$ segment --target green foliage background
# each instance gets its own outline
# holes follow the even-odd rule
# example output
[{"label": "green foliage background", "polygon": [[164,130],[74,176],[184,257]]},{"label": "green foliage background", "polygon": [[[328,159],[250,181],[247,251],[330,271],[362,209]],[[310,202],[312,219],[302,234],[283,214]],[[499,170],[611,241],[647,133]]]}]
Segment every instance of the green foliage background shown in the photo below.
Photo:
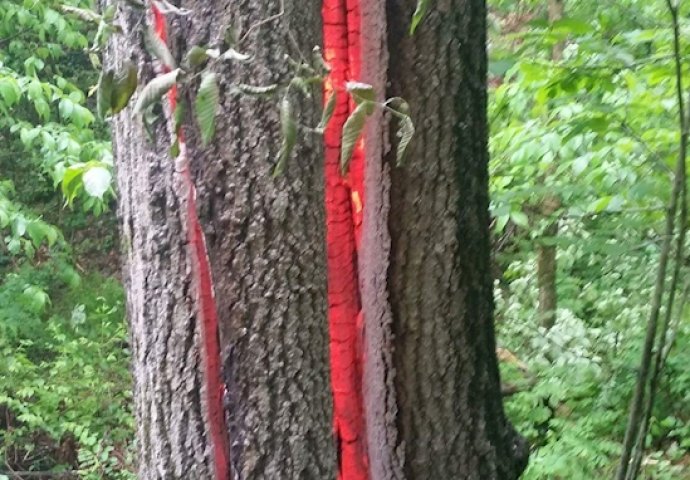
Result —
[{"label": "green foliage background", "polygon": [[113,197],[110,183],[112,162],[106,125],[97,121],[92,112],[96,101],[88,95],[98,76],[88,52],[98,35],[90,27],[61,13],[61,3],[89,6],[80,0],[69,2],[0,0],[0,161],[0,479],[5,479],[13,471],[69,471],[84,479],[133,479],[133,420],[130,407],[131,388],[122,288],[116,276],[116,245],[114,220],[110,207]]},{"label": "green foliage background", "polygon": [[[490,2],[490,57],[491,187],[495,237],[498,342],[514,356],[503,364],[504,381],[518,385],[520,392],[507,398],[507,413],[534,446],[525,479],[571,479],[612,478],[620,452],[630,398],[634,387],[662,237],[665,210],[671,190],[671,168],[677,158],[679,141],[671,20],[665,1],[627,0],[615,2],[565,1],[565,18],[550,25],[547,21],[547,2],[498,0]],[[690,377],[683,368],[690,360],[690,353],[682,347],[690,340],[687,312],[681,312],[673,349],[664,374],[647,441],[648,453],[644,461],[644,479],[690,479]],[[557,326],[546,331],[537,319],[538,298],[535,251],[539,242],[558,246],[558,310]],[[543,218],[537,204],[546,194],[555,194],[563,203],[551,218]],[[689,6],[681,2],[683,43],[690,37]],[[543,238],[544,227],[557,218],[560,233],[554,238]],[[683,44],[685,85],[690,88],[688,63],[690,44]],[[564,43],[563,60],[551,61],[551,47]],[[681,277],[688,282],[685,267]]]}]

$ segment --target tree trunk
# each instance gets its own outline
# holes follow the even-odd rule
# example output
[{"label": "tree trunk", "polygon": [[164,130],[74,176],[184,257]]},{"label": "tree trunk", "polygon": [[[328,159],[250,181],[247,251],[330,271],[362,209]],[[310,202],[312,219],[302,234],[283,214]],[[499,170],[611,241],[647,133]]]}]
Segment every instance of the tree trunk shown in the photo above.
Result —
[{"label": "tree trunk", "polygon": [[[222,100],[213,143],[202,148],[191,113],[184,121],[186,145],[176,162],[169,155],[172,131],[167,100],[151,141],[147,139],[140,122],[129,110],[116,118],[114,132],[129,313],[133,341],[135,396],[139,453],[139,479],[334,478],[335,458],[331,429],[331,396],[329,391],[322,149],[320,137],[300,137],[287,173],[274,180],[270,171],[280,146],[280,124],[275,100],[242,97],[230,91],[230,82],[263,85],[287,80],[288,66],[284,56],[309,55],[312,47],[320,44],[319,4],[312,2],[287,2],[285,14],[264,24],[258,23],[280,13],[280,2],[268,0],[234,1],[193,1],[178,5],[193,12],[185,17],[168,16],[168,43],[178,60],[193,45],[219,46],[229,25],[247,36],[236,48],[253,55],[249,66],[232,63],[218,69]],[[110,65],[119,65],[131,56],[139,67],[140,85],[152,78],[158,62],[142,50],[142,28],[154,21],[148,13],[124,7],[119,22],[125,31],[112,42]],[[213,384],[219,384],[218,335],[223,358],[227,422],[219,414]],[[319,108],[308,103],[301,110],[300,123],[317,124]],[[214,330],[207,316],[209,304],[219,320]],[[204,286],[204,269],[210,267],[209,285]],[[196,203],[190,179],[197,185]]]},{"label": "tree trunk", "polygon": [[[493,296],[490,258],[486,92],[485,3],[481,0],[454,0],[430,2],[429,12],[414,35],[409,35],[409,20],[415,7],[415,0],[386,1],[386,12],[363,6],[363,51],[369,53],[363,69],[364,80],[384,89],[388,80],[387,97],[401,96],[409,101],[417,130],[404,167],[395,167],[393,151],[380,158],[389,140],[386,129],[369,128],[367,139],[366,201],[361,268],[365,325],[365,400],[372,479],[417,478],[504,480],[517,478],[527,464],[527,446],[506,420],[503,412],[493,326]],[[377,32],[386,32],[381,20],[387,20],[387,38],[376,39]],[[384,41],[388,46],[387,53],[379,47]]]},{"label": "tree trunk", "polygon": [[[483,0],[442,0],[430,2],[428,14],[413,37],[407,32],[416,0],[326,0],[323,15],[327,37],[324,52],[334,66],[328,84],[340,89],[347,79],[372,83],[380,99],[399,95],[409,101],[417,130],[405,167],[395,168],[387,120],[380,110],[372,116],[347,176],[338,178],[339,132],[327,130],[325,159],[318,137],[302,136],[284,177],[271,177],[272,161],[280,146],[278,113],[274,102],[238,96],[228,89],[230,81],[263,85],[288,79],[284,54],[297,58],[320,43],[319,3],[287,0],[284,15],[277,0],[189,0],[179,5],[192,13],[169,22],[168,42],[178,59],[193,45],[218,45],[228,25],[237,26],[243,39],[236,48],[253,56],[251,64],[228,64],[220,70],[222,102],[214,142],[204,149],[190,114],[183,125],[186,141],[176,162],[167,155],[173,128],[167,100],[150,143],[129,110],[115,121],[115,141],[134,358],[135,395],[141,479],[211,479],[336,478],[343,480],[438,479],[517,479],[527,461],[527,447],[504,417],[494,339],[488,204],[486,98],[485,5]],[[112,45],[111,65],[119,65],[131,55],[139,67],[140,83],[152,78],[157,63],[141,49],[141,28],[153,19],[128,9],[120,21],[125,33]],[[219,419],[218,394],[212,385],[219,382],[221,354],[227,418]],[[333,404],[329,388],[326,308],[330,315]],[[316,124],[318,111],[305,102],[300,110],[302,124]],[[333,122],[341,124],[351,107],[340,97]]]}]

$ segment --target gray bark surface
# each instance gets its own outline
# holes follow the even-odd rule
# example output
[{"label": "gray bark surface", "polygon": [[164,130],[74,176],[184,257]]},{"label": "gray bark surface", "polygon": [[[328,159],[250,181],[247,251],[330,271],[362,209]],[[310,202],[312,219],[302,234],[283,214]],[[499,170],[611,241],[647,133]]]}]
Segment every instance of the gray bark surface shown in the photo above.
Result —
[{"label": "gray bark surface", "polygon": [[[197,208],[205,233],[214,282],[224,360],[232,469],[237,479],[292,478],[335,478],[335,453],[332,436],[326,309],[325,247],[321,139],[302,132],[285,176],[274,179],[270,172],[281,142],[276,99],[245,98],[231,92],[231,81],[258,85],[286,81],[288,70],[284,55],[309,57],[312,46],[320,44],[320,2],[287,2],[285,15],[253,29],[236,49],[254,55],[250,65],[228,64],[215,70],[221,80],[221,100],[214,141],[202,148],[191,112],[185,122],[188,158],[198,191]],[[175,162],[168,154],[172,134],[163,114],[155,128],[154,141],[148,140],[140,122],[128,108],[113,121],[125,274],[134,361],[133,369],[139,455],[139,479],[213,479],[213,464],[205,409],[196,294],[187,242],[185,189]],[[187,17],[169,17],[171,51],[180,60],[191,45],[220,45],[227,26],[239,27],[240,35],[280,11],[280,1],[216,1],[184,1],[179,6],[194,11]],[[138,67],[141,86],[154,76],[154,60],[142,49],[143,13],[121,5],[118,21],[124,30],[109,46],[108,65],[114,67],[131,58]],[[296,97],[301,124],[318,124],[320,95],[311,100]],[[291,36],[286,34],[289,25],[296,25]],[[195,95],[185,92],[191,106]],[[163,110],[170,114],[166,99]]]},{"label": "gray bark surface", "polygon": [[[154,142],[147,141],[140,122],[128,107],[113,123],[113,144],[116,161],[119,204],[118,211],[123,249],[124,274],[133,360],[134,398],[139,450],[138,477],[144,479],[211,478],[212,464],[202,402],[203,376],[200,367],[198,327],[184,217],[186,203],[180,193],[180,181],[168,153],[170,134],[163,120],[156,125]],[[123,32],[111,45],[108,57],[109,65],[117,66],[132,58],[138,67],[140,78],[149,79],[154,75],[153,63],[140,47],[140,28],[142,13],[125,10],[121,13]]]},{"label": "gray bark surface", "polygon": [[[246,66],[232,64],[223,69],[223,108],[218,120],[216,141],[208,148],[201,148],[193,135],[189,139],[190,150],[194,151],[201,223],[205,226],[221,326],[221,344],[226,347],[226,374],[231,384],[228,406],[233,461],[241,478],[334,478],[335,458],[331,424],[332,406],[328,368],[328,334],[326,288],[325,220],[323,190],[323,157],[321,136],[300,132],[298,142],[284,175],[273,179],[271,170],[281,144],[278,101],[229,94],[230,81],[258,85],[285,83],[290,79],[284,55],[309,58],[313,47],[321,44],[320,2],[286,2],[285,16],[254,29],[237,49],[253,55],[253,61]],[[231,22],[245,34],[253,26],[279,12],[281,2],[268,0],[189,2],[197,21],[185,36],[196,44],[210,43]],[[319,122],[321,96],[315,88],[313,100],[294,98],[301,111],[300,123],[313,126]]]}]

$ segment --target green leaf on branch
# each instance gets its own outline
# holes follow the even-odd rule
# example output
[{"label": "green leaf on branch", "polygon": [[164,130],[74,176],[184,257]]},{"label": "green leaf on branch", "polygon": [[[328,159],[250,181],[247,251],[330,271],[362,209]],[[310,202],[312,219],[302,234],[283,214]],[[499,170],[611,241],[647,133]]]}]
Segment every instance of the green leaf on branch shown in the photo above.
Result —
[{"label": "green leaf on branch", "polygon": [[320,46],[315,46],[312,51],[312,61],[315,68],[322,74],[327,74],[331,69],[327,63],[324,58]]},{"label": "green leaf on branch", "polygon": [[306,98],[311,98],[311,94],[309,82],[305,78],[297,76],[290,81],[288,89],[298,89]]},{"label": "green leaf on branch", "polygon": [[60,5],[60,10],[65,13],[73,15],[83,20],[89,22],[98,23],[102,20],[102,16],[91,10],[79,8],[73,6],[67,5]]},{"label": "green leaf on branch", "polygon": [[102,17],[105,22],[110,23],[114,20],[117,10],[117,6],[115,3],[111,3],[104,9]]},{"label": "green leaf on branch", "polygon": [[164,65],[170,68],[175,68],[175,62],[173,57],[165,42],[161,40],[152,27],[149,26],[146,31],[145,38],[145,45],[150,54],[157,58]]},{"label": "green leaf on branch", "polygon": [[517,225],[524,228],[529,228],[529,220],[526,214],[521,211],[517,210],[510,212],[510,219]]},{"label": "green leaf on branch", "polygon": [[324,108],[321,119],[317,127],[317,130],[322,131],[325,129],[333,114],[335,109],[336,103],[336,95],[333,90],[329,95],[328,99]]},{"label": "green leaf on branch", "polygon": [[193,68],[203,65],[207,61],[209,57],[208,50],[197,45],[195,45],[188,51],[185,57],[185,64]]},{"label": "green leaf on branch", "polygon": [[101,166],[94,166],[87,169],[83,174],[82,179],[86,193],[93,197],[101,199],[110,187],[112,176],[109,170]]},{"label": "green leaf on branch", "polygon": [[150,81],[144,88],[139,95],[134,110],[134,114],[140,114],[150,105],[156,101],[173,87],[177,80],[180,70],[176,68],[175,70],[159,76]]},{"label": "green leaf on branch", "polygon": [[219,90],[216,79],[216,75],[211,72],[207,72],[202,77],[201,83],[196,97],[195,108],[196,117],[200,127],[202,143],[206,145],[210,142],[215,132],[215,118],[219,103]]},{"label": "green leaf on branch", "polygon": [[85,165],[83,164],[77,164],[69,167],[65,172],[62,179],[61,188],[64,197],[65,197],[67,204],[71,204],[79,191],[79,187],[83,184],[79,181],[84,173]]},{"label": "green leaf on branch", "polygon": [[289,96],[289,92],[286,92],[280,104],[280,115],[282,139],[282,143],[275,165],[273,173],[274,177],[280,175],[284,170],[288,160],[296,142],[297,134],[297,124],[295,120],[292,103]]},{"label": "green leaf on branch", "polygon": [[410,28],[410,35],[414,34],[417,28],[425,16],[429,5],[429,0],[418,0],[415,11],[413,14],[411,23]]},{"label": "green leaf on branch", "polygon": [[399,139],[396,151],[396,161],[398,166],[403,165],[407,148],[415,132],[415,128],[412,120],[410,116],[403,114],[397,114],[399,121],[399,126],[396,135]]},{"label": "green leaf on branch", "polygon": [[365,101],[359,104],[350,115],[343,126],[342,137],[342,142],[340,162],[341,172],[343,175],[347,172],[351,158],[355,148],[356,144],[360,137],[364,128],[370,107],[370,102]]},{"label": "green leaf on branch", "polygon": [[586,22],[579,20],[571,18],[563,18],[565,19],[556,20],[551,24],[551,28],[560,32],[571,34],[580,35],[588,33],[594,30],[594,28],[590,22]]},{"label": "green leaf on branch", "polygon": [[113,114],[117,114],[125,108],[136,90],[138,82],[137,74],[137,70],[134,64],[128,61],[124,64],[124,69],[115,76],[110,104]]},{"label": "green leaf on branch", "polygon": [[347,91],[348,91],[357,105],[361,104],[364,102],[369,102],[367,114],[372,114],[375,107],[376,95],[373,86],[365,83],[357,82],[347,82],[345,86]]},{"label": "green leaf on branch", "polygon": [[415,131],[414,124],[410,115],[410,105],[402,98],[398,97],[394,97],[386,101],[386,106],[393,115],[398,118],[398,129],[395,135],[399,138],[396,153],[396,162],[399,167],[404,163],[406,150],[414,135]]},{"label": "green leaf on branch", "polygon": [[113,89],[114,77],[114,73],[111,69],[101,73],[98,85],[97,96],[97,113],[100,118],[105,118],[111,106],[111,101]]},{"label": "green leaf on branch", "polygon": [[4,101],[5,104],[10,107],[19,100],[21,94],[21,90],[17,81],[13,78],[8,76],[9,77],[0,78],[0,95]]}]

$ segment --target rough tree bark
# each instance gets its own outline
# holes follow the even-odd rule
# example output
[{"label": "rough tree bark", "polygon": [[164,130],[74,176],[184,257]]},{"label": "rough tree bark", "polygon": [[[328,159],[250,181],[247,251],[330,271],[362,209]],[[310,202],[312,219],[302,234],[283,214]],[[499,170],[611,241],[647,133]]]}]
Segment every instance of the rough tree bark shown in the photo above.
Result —
[{"label": "rough tree bark", "polygon": [[[278,149],[278,115],[273,103],[230,94],[229,81],[266,85],[286,77],[285,52],[298,57],[320,43],[319,2],[286,1],[284,15],[278,0],[187,0],[179,5],[193,12],[172,22],[168,41],[178,58],[192,45],[217,45],[229,24],[248,34],[238,48],[254,55],[252,64],[225,66],[221,72],[223,94],[216,139],[207,149],[201,146],[191,117],[185,123],[187,157],[198,195],[193,205],[184,177],[185,165],[168,158],[170,106],[156,126],[154,141],[147,141],[138,120],[126,112],[115,121],[115,142],[132,335],[141,479],[225,479],[218,469],[218,420],[209,391],[208,324],[199,305],[199,267],[207,254],[214,283],[227,411],[222,427],[231,445],[227,452],[232,478],[336,478],[344,480],[443,479],[513,480],[519,476],[527,461],[527,446],[504,417],[495,349],[489,238],[486,102],[485,0],[442,0],[430,2],[428,14],[414,37],[407,32],[416,0],[326,0],[323,5],[324,54],[334,67],[327,88],[340,88],[347,79],[372,83],[380,99],[401,95],[409,101],[418,131],[404,167],[395,168],[387,117],[380,111],[371,118],[348,175],[338,178],[338,138],[327,132],[325,159],[318,138],[303,136],[285,177],[271,178],[271,161]],[[120,22],[125,32],[111,48],[111,65],[133,57],[144,80],[152,77],[155,63],[141,48],[142,12],[127,10]],[[197,218],[205,239],[188,241],[190,217]],[[330,319],[333,408],[328,373],[327,307]],[[352,107],[340,97],[333,123],[342,122]],[[315,124],[317,111],[303,103],[301,124]],[[195,255],[200,245],[208,247],[203,256]]]},{"label": "rough tree bark", "polygon": [[[256,24],[280,13],[280,2],[267,0],[237,1],[182,1],[180,6],[193,12],[187,17],[168,16],[168,41],[175,56],[181,58],[192,45],[219,45],[229,25],[248,35],[238,47],[254,55],[250,66],[227,65],[220,71],[222,98],[216,137],[208,148],[201,147],[190,114],[185,123],[187,159],[198,194],[195,212],[204,231],[214,286],[226,385],[227,427],[232,445],[228,453],[233,478],[334,478],[335,456],[331,432],[331,395],[329,390],[322,151],[319,137],[301,137],[288,172],[277,180],[271,177],[271,165],[280,147],[279,120],[275,103],[231,94],[230,81],[262,85],[284,80],[288,67],[283,55],[309,54],[313,46],[320,44],[320,5],[315,2],[289,2],[283,15],[250,31]],[[213,466],[220,455],[212,432],[218,415],[207,401],[209,361],[202,336],[219,334],[204,330],[199,275],[193,245],[187,241],[190,227],[189,198],[182,158],[175,162],[168,154],[171,141],[170,110],[166,100],[152,142],[147,139],[140,121],[128,110],[114,121],[114,136],[129,313],[133,343],[135,394],[139,449],[139,479],[212,479],[225,475]],[[142,49],[142,31],[153,20],[149,13],[122,6],[119,21],[124,31],[111,45],[109,63],[115,67],[130,58],[136,62],[142,83],[153,77],[157,62]],[[318,107],[301,109],[303,124],[318,123]]]},{"label": "rough tree bark", "polygon": [[[377,165],[373,151],[367,151],[367,175],[376,170],[375,178],[367,178],[363,249],[375,249],[367,234],[379,234],[379,255],[391,250],[386,262],[363,253],[364,315],[367,335],[377,331],[378,338],[368,338],[364,369],[379,370],[365,374],[368,395],[364,406],[377,405],[379,420],[367,415],[373,478],[517,479],[527,462],[527,446],[506,420],[502,408],[493,325],[493,299],[490,263],[486,98],[485,4],[483,0],[454,0],[430,2],[428,15],[413,36],[409,35],[409,21],[416,4],[414,0],[386,1],[387,29],[362,27],[362,32],[387,31],[388,59],[386,97],[400,96],[410,101],[417,132],[404,167],[395,169],[392,151]],[[385,55],[365,68],[366,80],[383,87],[381,65]],[[382,149],[389,141],[384,130],[381,142],[366,138],[372,149]],[[382,43],[370,38],[363,48],[368,52]],[[376,16],[363,13],[364,22],[376,21]],[[379,362],[371,364],[370,356],[378,353]],[[379,305],[388,298],[389,308]]]}]

